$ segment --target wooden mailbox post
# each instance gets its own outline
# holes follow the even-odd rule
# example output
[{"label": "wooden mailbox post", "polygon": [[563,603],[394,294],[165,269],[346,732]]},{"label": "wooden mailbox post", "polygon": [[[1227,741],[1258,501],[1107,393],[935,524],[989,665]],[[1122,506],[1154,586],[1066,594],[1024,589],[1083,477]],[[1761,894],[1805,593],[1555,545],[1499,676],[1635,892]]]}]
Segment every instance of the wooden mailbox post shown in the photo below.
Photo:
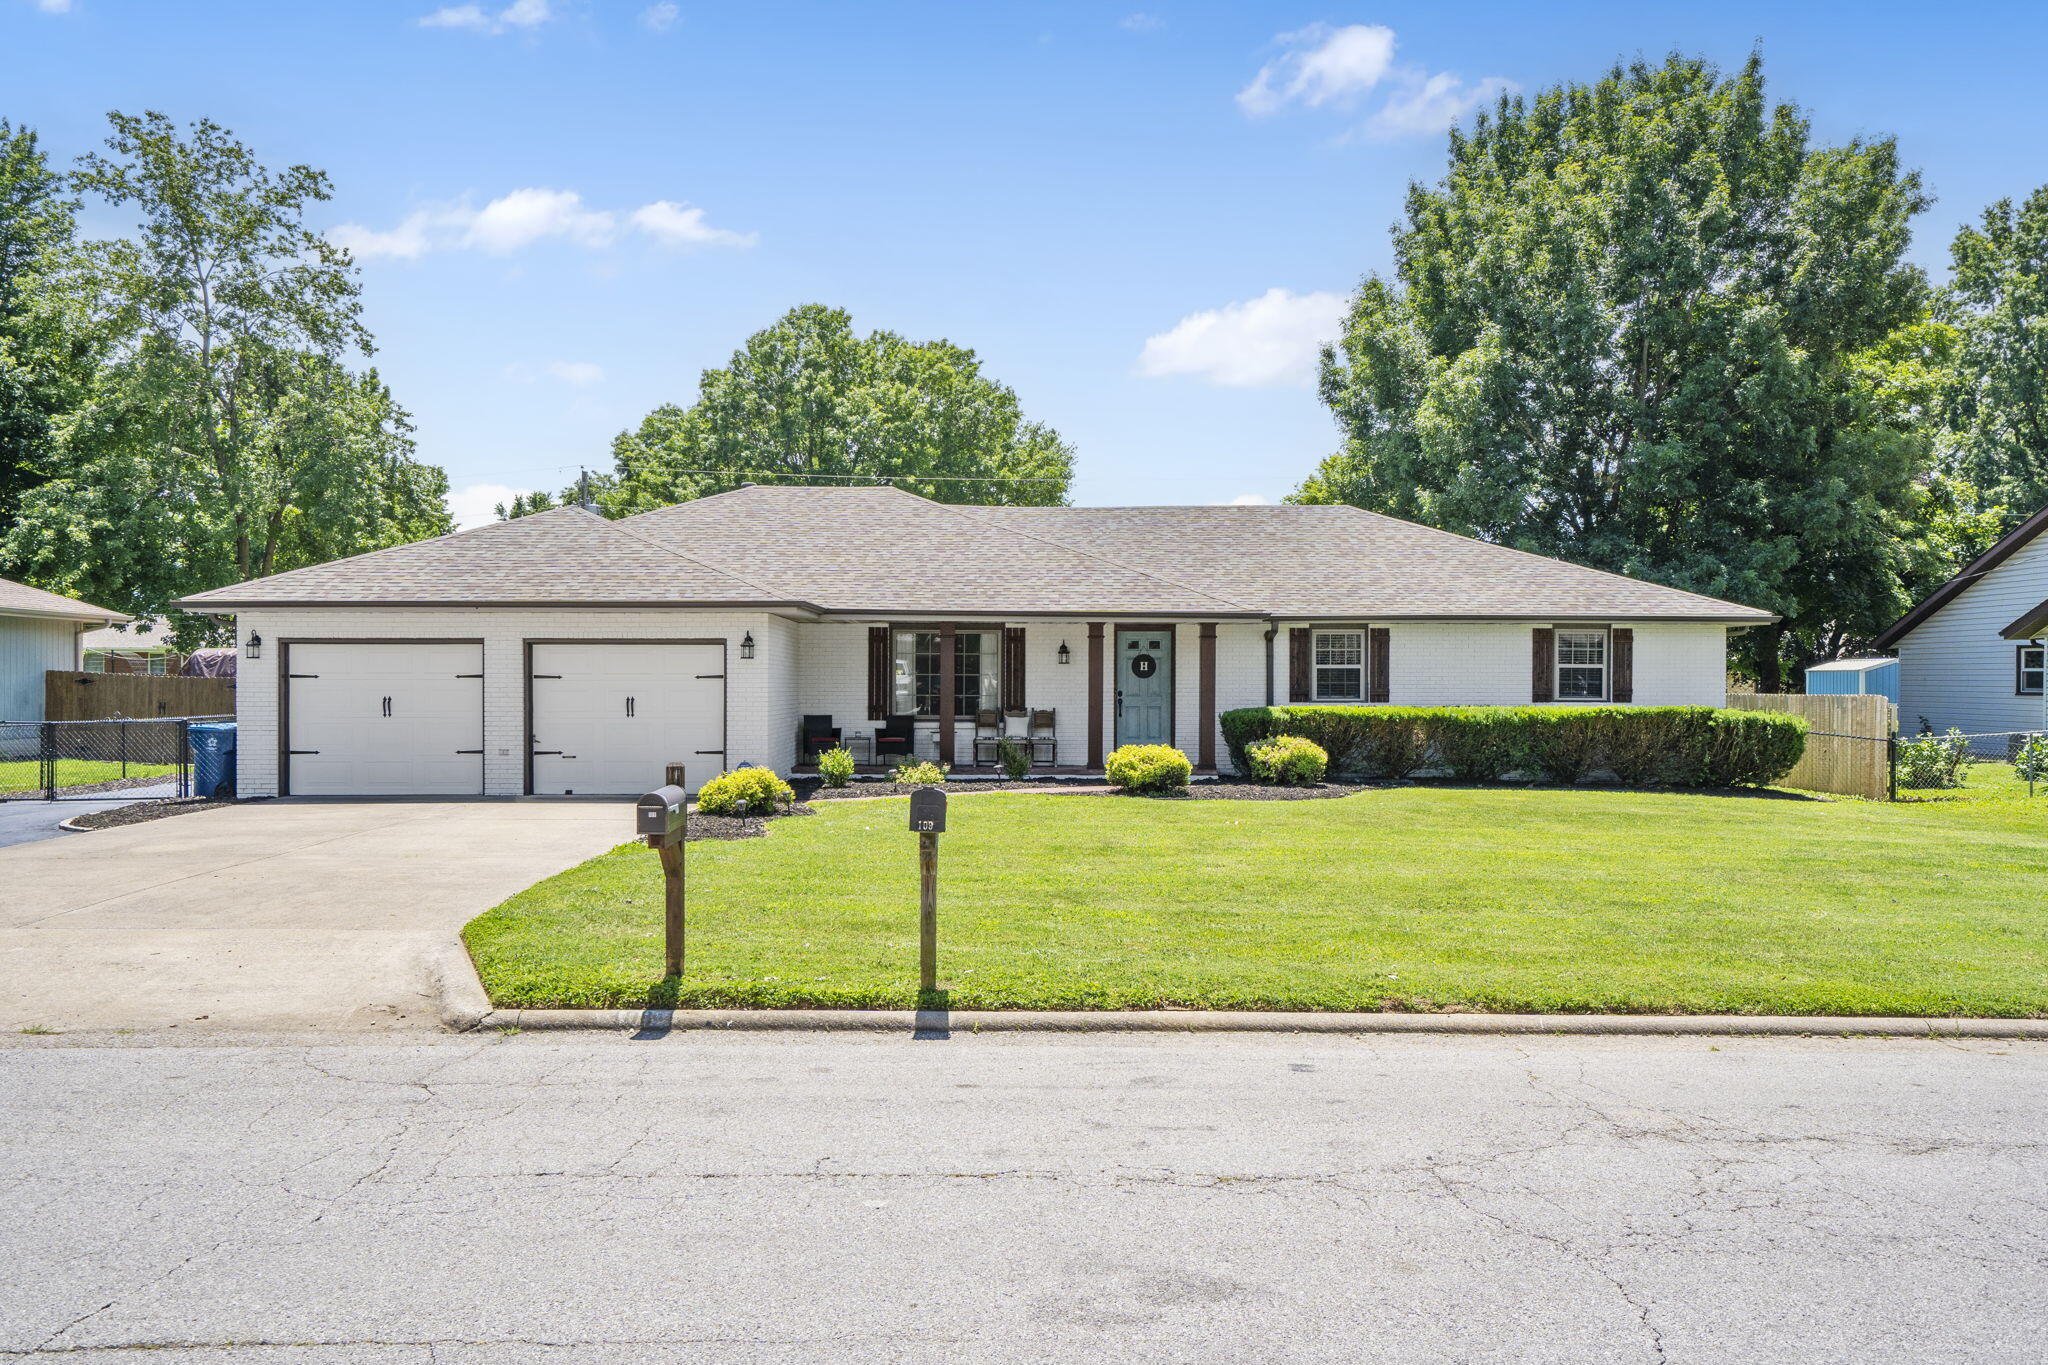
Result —
[{"label": "wooden mailbox post", "polygon": [[682,782],[681,765],[669,765],[670,783],[641,797],[635,806],[636,833],[659,854],[664,874],[665,890],[665,974],[680,978],[685,964],[685,886],[683,854],[687,828],[686,794]]},{"label": "wooden mailbox post", "polygon": [[921,879],[920,910],[920,990],[927,996],[937,990],[937,883],[938,837],[946,828],[947,794],[936,788],[920,788],[911,794],[909,810],[909,828],[919,834],[919,856]]}]

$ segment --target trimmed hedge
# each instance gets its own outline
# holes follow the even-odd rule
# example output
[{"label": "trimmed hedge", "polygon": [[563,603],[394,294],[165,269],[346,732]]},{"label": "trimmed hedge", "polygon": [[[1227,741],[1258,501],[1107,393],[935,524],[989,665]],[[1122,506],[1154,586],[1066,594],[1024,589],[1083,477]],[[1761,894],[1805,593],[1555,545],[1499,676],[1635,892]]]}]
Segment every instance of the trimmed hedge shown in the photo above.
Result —
[{"label": "trimmed hedge", "polygon": [[1193,771],[1192,763],[1182,751],[1164,745],[1127,745],[1110,752],[1105,762],[1105,774],[1111,784],[1128,791],[1149,792],[1187,788]]},{"label": "trimmed hedge", "polygon": [[1792,715],[1701,707],[1572,706],[1411,708],[1395,707],[1284,706],[1235,709],[1220,716],[1221,728],[1238,773],[1252,773],[1249,746],[1284,735],[1307,738],[1327,752],[1331,772],[1370,779],[1428,775],[1468,782],[1497,782],[1513,776],[1569,785],[1601,773],[1630,786],[1716,787],[1771,784],[1783,779],[1803,754],[1807,725]]},{"label": "trimmed hedge", "polygon": [[1328,766],[1328,756],[1320,746],[1309,740],[1294,735],[1281,735],[1270,739],[1257,741],[1248,746],[1250,773],[1260,781],[1280,785],[1315,785],[1322,781]]},{"label": "trimmed hedge", "polygon": [[703,784],[697,796],[697,811],[707,815],[736,816],[773,814],[778,806],[787,807],[794,801],[794,790],[774,772],[764,768],[742,768],[726,772]]}]

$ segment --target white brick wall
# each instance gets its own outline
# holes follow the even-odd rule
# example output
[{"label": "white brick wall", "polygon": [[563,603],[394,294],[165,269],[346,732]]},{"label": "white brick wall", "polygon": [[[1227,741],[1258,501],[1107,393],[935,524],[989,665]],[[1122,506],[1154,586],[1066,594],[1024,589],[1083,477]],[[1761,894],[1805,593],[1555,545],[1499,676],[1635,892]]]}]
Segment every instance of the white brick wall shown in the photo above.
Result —
[{"label": "white brick wall", "polygon": [[[1448,705],[1530,705],[1533,624],[1525,622],[1388,622],[1389,704],[1411,706]],[[1610,624],[1634,629],[1635,705],[1724,705],[1727,628],[1718,625],[1616,620]],[[1315,624],[1308,621],[1283,621],[1275,642],[1273,680],[1276,705],[1288,702],[1288,629]]]},{"label": "white brick wall", "polygon": [[1938,732],[1954,727],[1972,734],[2044,729],[2044,698],[2016,694],[2014,653],[2019,642],[2003,639],[1999,632],[2048,598],[2048,537],[2041,537],[2022,547],[1899,642],[1900,674],[1899,726],[1903,733],[1918,733],[1923,719]]},{"label": "white brick wall", "polygon": [[[246,665],[238,682],[240,789],[249,796],[276,792],[277,646],[287,639],[480,638],[484,640],[485,792],[512,796],[524,791],[526,732],[523,644],[528,639],[722,639],[728,642],[727,762],[751,762],[786,772],[794,765],[800,715],[827,712],[848,735],[877,728],[867,717],[867,623],[798,623],[761,613],[718,613],[681,610],[345,609],[249,611],[237,622],[241,639],[259,631],[267,642],[264,660]],[[1526,704],[1529,699],[1529,624],[1480,622],[1390,624],[1390,700],[1395,704]],[[1088,760],[1088,626],[1079,620],[1012,622],[1026,629],[1027,705],[1057,712],[1058,764],[1078,767]],[[1640,704],[1721,704],[1724,686],[1725,630],[1718,626],[1618,622],[1635,628],[1636,701]],[[1229,622],[1218,624],[1216,712],[1267,703],[1264,624]],[[1176,743],[1192,757],[1199,753],[1199,625],[1185,622],[1176,629]],[[1114,747],[1114,624],[1105,628],[1104,750]],[[1271,698],[1287,703],[1287,627],[1304,622],[1283,622],[1274,643]],[[970,717],[957,729],[956,763],[971,758]],[[757,648],[752,661],[740,658],[740,640],[751,631]],[[934,726],[921,726],[920,751],[935,752]],[[1219,765],[1229,766],[1219,727],[1215,745]],[[1071,664],[1056,662],[1061,642],[1070,648]]]}]

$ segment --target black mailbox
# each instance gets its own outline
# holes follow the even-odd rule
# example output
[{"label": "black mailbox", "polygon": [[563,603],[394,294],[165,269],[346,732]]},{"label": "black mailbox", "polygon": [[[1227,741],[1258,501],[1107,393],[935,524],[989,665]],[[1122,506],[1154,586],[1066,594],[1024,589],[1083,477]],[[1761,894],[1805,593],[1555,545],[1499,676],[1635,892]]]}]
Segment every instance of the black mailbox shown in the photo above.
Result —
[{"label": "black mailbox", "polygon": [[636,833],[643,836],[672,840],[680,838],[685,826],[686,792],[679,786],[667,785],[640,797],[636,805]]},{"label": "black mailbox", "polygon": [[941,789],[927,787],[918,789],[911,794],[909,812],[909,827],[913,832],[926,833],[945,832],[947,797]]}]

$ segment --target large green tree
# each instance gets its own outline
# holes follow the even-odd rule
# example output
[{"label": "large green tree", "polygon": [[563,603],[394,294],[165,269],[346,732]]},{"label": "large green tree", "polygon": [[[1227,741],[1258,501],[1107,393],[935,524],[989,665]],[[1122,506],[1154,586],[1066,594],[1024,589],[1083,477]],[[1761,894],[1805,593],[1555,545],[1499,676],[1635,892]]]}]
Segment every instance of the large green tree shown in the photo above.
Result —
[{"label": "large green tree", "polygon": [[0,539],[12,526],[22,494],[44,480],[50,462],[53,420],[76,402],[82,380],[90,373],[92,344],[82,328],[66,325],[66,294],[56,285],[65,253],[73,240],[76,203],[66,196],[62,173],[51,168],[33,130],[0,121]]},{"label": "large green tree", "polygon": [[1978,224],[1961,229],[1951,244],[1952,274],[1945,302],[1963,340],[1946,411],[1952,434],[1954,473],[1975,487],[2006,529],[2048,504],[2048,186],[2043,186],[2018,206],[2004,199],[1987,208]]},{"label": "large green tree", "polygon": [[1788,638],[1869,634],[1906,605],[1912,566],[1900,532],[1922,496],[1928,426],[1883,348],[1925,314],[1926,282],[1903,258],[1911,219],[1927,202],[1888,139],[1816,147],[1797,108],[1767,103],[1759,58],[1727,77],[1704,61],[1679,57],[1615,68],[1603,80],[1508,99],[1450,139],[1450,167],[1438,186],[1413,185],[1395,238],[1394,276],[1364,281],[1336,348],[1326,351],[1320,384],[1345,443],[1294,496],[1300,502],[1346,501],[1510,545],[1772,609],[1785,624],[1747,633],[1744,650],[1763,687],[1777,688]]},{"label": "large green tree", "polygon": [[885,478],[908,490],[945,502],[1050,506],[1065,502],[1072,474],[1072,448],[1050,427],[1024,419],[1014,390],[983,375],[974,352],[945,341],[912,342],[887,331],[858,336],[843,310],[806,304],[748,339],[725,367],[703,371],[695,404],[661,406],[614,442],[617,476],[597,493],[605,509],[618,515],[725,491],[748,481],[839,483]]},{"label": "large green tree", "polygon": [[[348,361],[370,352],[352,261],[302,222],[306,206],[329,197],[325,175],[301,165],[273,174],[221,126],[201,119],[185,137],[164,115],[115,115],[108,150],[81,158],[76,188],[140,213],[137,234],[80,248],[66,279],[111,344],[81,404],[59,421],[48,480],[25,495],[7,550],[40,584],[152,616],[181,594],[448,531],[445,474],[414,459],[408,419],[373,371],[355,372]],[[212,623],[173,617],[181,640],[199,638]]]}]

